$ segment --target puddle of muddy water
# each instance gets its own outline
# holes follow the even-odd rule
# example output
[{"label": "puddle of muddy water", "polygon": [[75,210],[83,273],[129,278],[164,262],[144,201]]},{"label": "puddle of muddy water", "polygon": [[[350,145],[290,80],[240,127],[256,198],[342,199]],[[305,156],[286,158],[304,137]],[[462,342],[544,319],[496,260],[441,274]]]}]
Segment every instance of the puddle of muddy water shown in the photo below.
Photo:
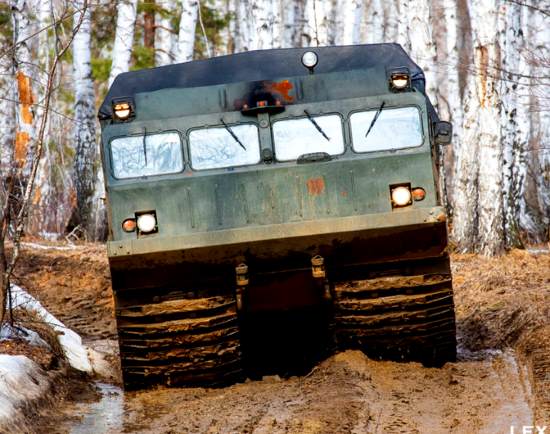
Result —
[{"label": "puddle of muddy water", "polygon": [[124,393],[119,387],[106,383],[96,382],[95,384],[101,396],[100,401],[89,404],[79,403],[75,409],[75,414],[81,414],[82,418],[77,424],[70,429],[70,434],[96,434],[116,432],[121,432],[123,428],[124,406]]}]

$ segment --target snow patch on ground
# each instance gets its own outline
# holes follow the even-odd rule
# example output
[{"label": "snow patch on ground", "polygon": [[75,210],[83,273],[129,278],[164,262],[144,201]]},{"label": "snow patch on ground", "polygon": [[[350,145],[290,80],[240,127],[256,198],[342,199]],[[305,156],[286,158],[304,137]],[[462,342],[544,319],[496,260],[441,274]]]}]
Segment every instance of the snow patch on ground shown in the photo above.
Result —
[{"label": "snow patch on ground", "polygon": [[70,365],[75,369],[86,372],[91,373],[93,369],[89,359],[86,347],[82,343],[82,339],[78,334],[68,328],[44,308],[41,303],[16,284],[11,286],[12,304],[13,308],[19,307],[35,313],[56,332],[58,332],[58,340]]},{"label": "snow patch on ground", "polygon": [[0,354],[0,421],[3,419],[9,419],[18,409],[22,403],[40,398],[45,393],[49,386],[49,382],[44,371],[33,361],[22,355],[8,355]]},{"label": "snow patch on ground", "polygon": [[15,327],[10,325],[6,323],[0,329],[0,341],[15,338],[19,338],[24,340],[31,345],[46,348],[50,348],[49,344],[42,339],[39,334],[32,330],[30,330],[20,326]]}]

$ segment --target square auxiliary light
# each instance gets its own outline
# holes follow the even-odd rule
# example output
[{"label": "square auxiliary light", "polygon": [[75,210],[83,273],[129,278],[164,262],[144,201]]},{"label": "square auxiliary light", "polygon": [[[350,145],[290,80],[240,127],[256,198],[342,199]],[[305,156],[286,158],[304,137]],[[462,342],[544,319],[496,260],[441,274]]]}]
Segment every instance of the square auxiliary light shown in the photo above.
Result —
[{"label": "square auxiliary light", "polygon": [[395,92],[406,91],[411,90],[411,85],[410,72],[408,68],[404,67],[402,68],[396,68],[389,71],[389,81],[390,89]]},{"label": "square auxiliary light", "polygon": [[113,120],[121,122],[129,121],[135,117],[135,109],[134,102],[132,98],[118,98],[112,100],[112,108]]}]

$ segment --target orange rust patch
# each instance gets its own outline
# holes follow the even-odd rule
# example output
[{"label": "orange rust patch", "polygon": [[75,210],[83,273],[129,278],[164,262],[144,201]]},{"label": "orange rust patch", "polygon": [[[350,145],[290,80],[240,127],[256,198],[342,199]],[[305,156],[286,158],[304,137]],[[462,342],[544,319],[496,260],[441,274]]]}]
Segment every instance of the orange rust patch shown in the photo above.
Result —
[{"label": "orange rust patch", "polygon": [[319,177],[317,178],[312,178],[307,180],[307,185],[308,191],[310,195],[314,196],[322,194],[325,190],[325,183],[323,177]]},{"label": "orange rust patch", "polygon": [[293,96],[289,95],[289,92],[293,89],[293,85],[287,80],[283,80],[279,82],[274,82],[270,84],[269,89],[269,91],[274,92],[272,91],[279,93],[284,100],[288,102],[290,102],[294,100]]},{"label": "orange rust patch", "polygon": [[36,205],[40,203],[41,199],[41,189],[39,188],[35,188],[33,200],[33,205]]},{"label": "orange rust patch", "polygon": [[341,193],[340,193],[342,197],[346,197],[348,196],[348,192],[346,191],[341,191]]},{"label": "orange rust patch", "polygon": [[25,162],[27,154],[30,137],[28,133],[24,131],[19,131],[16,133],[15,144],[15,159],[20,168]]},{"label": "orange rust patch", "polygon": [[22,71],[17,71],[17,78],[19,98],[21,105],[21,116],[23,123],[32,124],[33,120],[33,115],[30,109],[32,104],[34,103],[34,98],[32,92],[31,82],[30,77],[26,76]]}]

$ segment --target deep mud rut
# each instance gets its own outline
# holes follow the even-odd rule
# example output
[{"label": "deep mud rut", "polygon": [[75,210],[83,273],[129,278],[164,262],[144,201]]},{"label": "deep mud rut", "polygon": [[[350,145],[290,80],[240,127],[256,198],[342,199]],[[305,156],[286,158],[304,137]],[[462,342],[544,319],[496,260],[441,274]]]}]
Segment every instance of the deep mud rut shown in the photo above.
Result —
[{"label": "deep mud rut", "polygon": [[104,384],[97,384],[104,396],[99,403],[73,405],[64,410],[69,414],[82,414],[82,419],[68,422],[62,429],[72,433],[125,432],[154,433],[403,433],[509,433],[511,426],[532,425],[533,419],[529,386],[512,353],[481,354],[483,361],[465,361],[447,365],[442,369],[427,369],[415,363],[406,364],[372,361],[356,350],[336,355],[318,365],[310,375],[282,380],[277,377],[267,377],[262,381],[253,381],[221,389],[158,389],[154,391],[122,394],[120,390]]},{"label": "deep mud rut", "polygon": [[220,389],[185,388],[123,393],[119,387],[120,381],[107,266],[103,247],[86,245],[71,251],[29,249],[26,253],[31,259],[20,264],[19,280],[55,314],[80,333],[90,345],[105,356],[103,378],[94,380],[100,399],[72,399],[36,423],[37,432],[62,433],[319,433],[509,433],[512,425],[518,430],[524,425],[550,425],[550,349],[550,255],[517,252],[497,260],[468,256],[453,256],[453,267],[459,339],[459,361],[439,369],[425,368],[418,364],[372,361],[356,350],[337,354],[317,364],[306,376],[283,379],[273,376]]}]

